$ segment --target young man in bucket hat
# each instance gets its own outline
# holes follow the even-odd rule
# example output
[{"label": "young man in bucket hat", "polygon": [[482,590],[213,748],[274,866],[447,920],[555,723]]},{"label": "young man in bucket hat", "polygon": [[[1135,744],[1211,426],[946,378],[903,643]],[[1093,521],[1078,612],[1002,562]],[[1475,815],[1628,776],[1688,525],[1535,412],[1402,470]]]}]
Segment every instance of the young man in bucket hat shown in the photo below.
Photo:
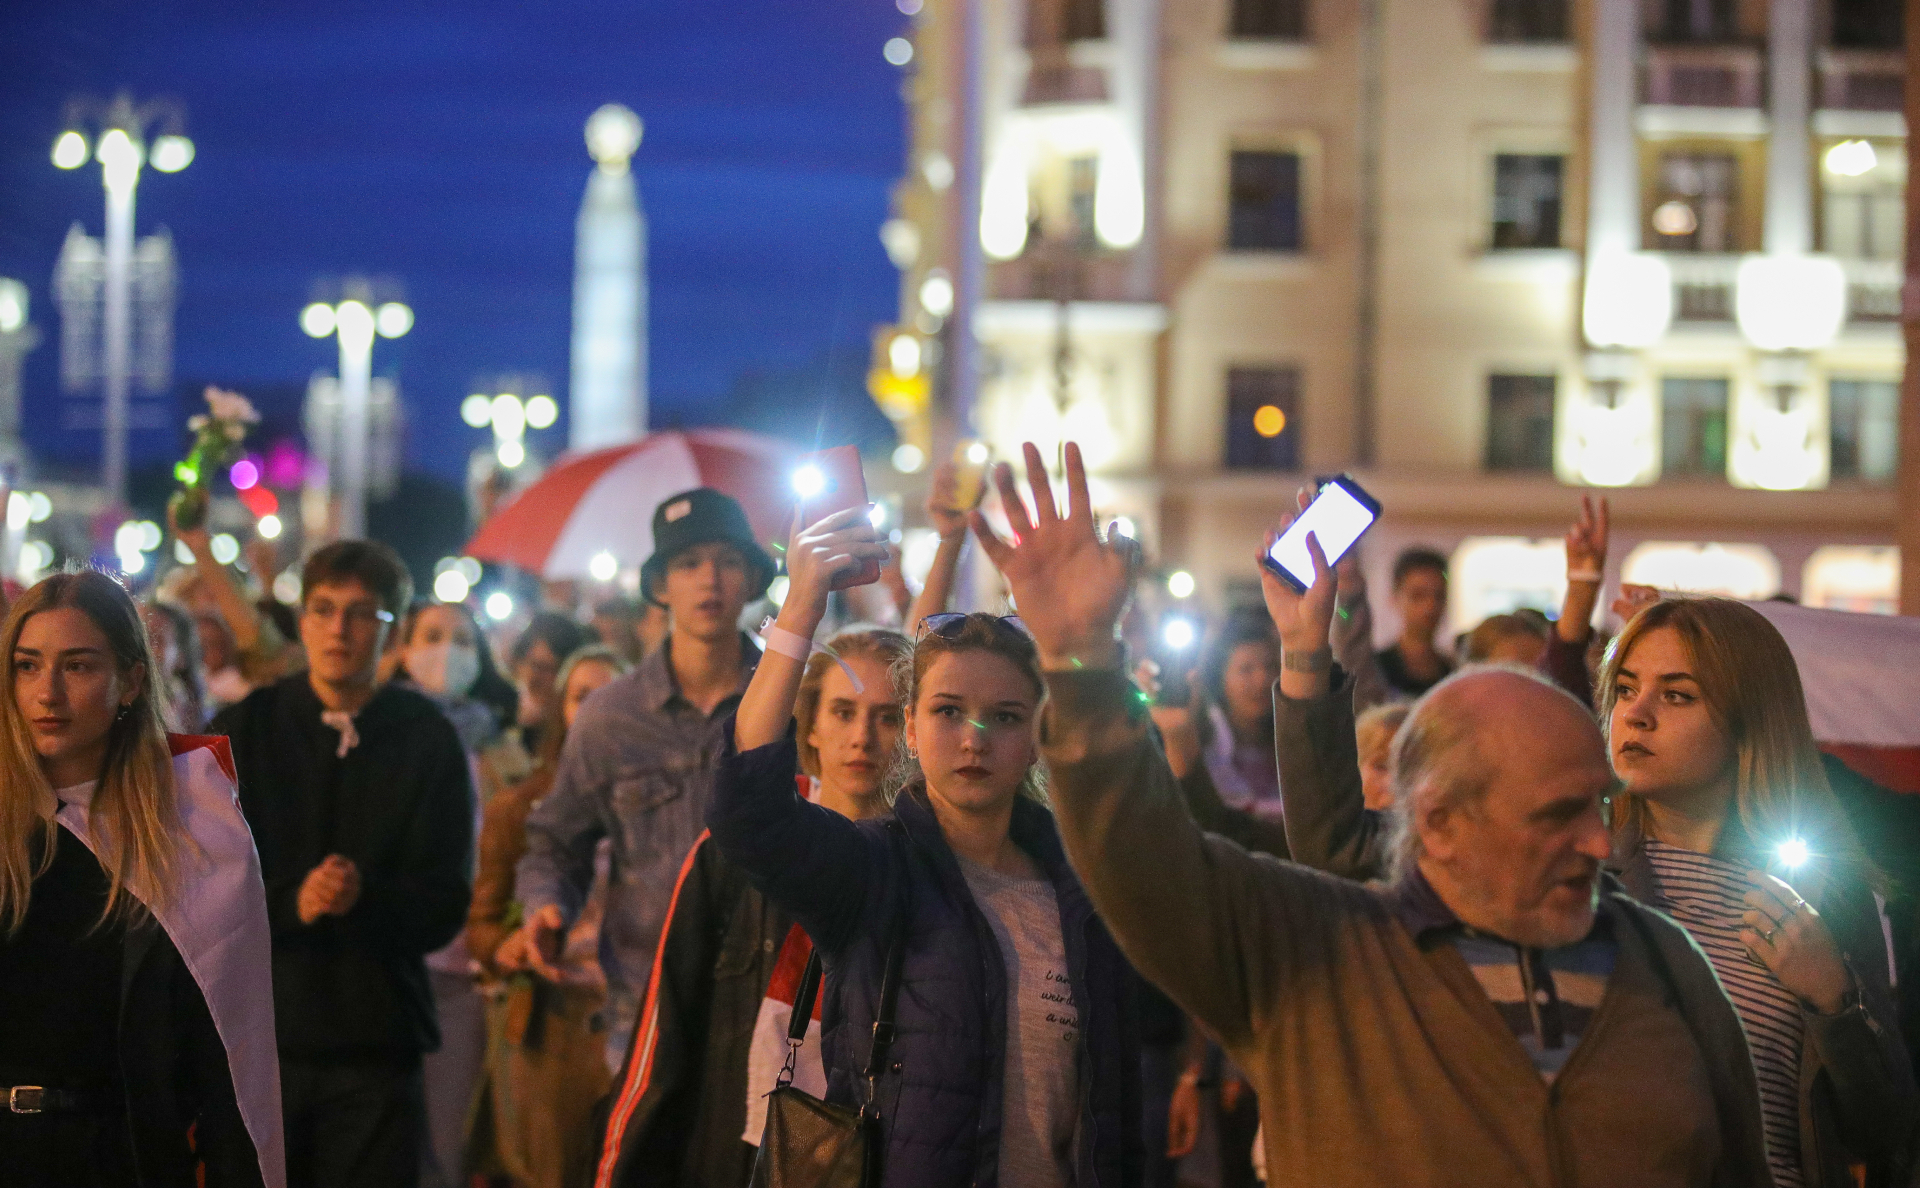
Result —
[{"label": "young man in bucket hat", "polygon": [[555,979],[564,933],[582,909],[593,877],[596,846],[603,837],[611,841],[611,879],[599,955],[608,980],[607,1037],[609,1065],[619,1066],[684,857],[703,829],[712,771],[723,746],[723,727],[751,676],[760,651],[737,626],[744,607],[765,593],[777,566],[753,535],[741,505],[715,489],[700,488],[669,497],[653,513],[654,552],[641,569],[641,594],[670,616],[669,639],[629,673],[593,695],[582,708],[561,755],[553,789],[527,819],[527,851],[516,871],[516,891],[528,922],[504,944],[498,964]]}]

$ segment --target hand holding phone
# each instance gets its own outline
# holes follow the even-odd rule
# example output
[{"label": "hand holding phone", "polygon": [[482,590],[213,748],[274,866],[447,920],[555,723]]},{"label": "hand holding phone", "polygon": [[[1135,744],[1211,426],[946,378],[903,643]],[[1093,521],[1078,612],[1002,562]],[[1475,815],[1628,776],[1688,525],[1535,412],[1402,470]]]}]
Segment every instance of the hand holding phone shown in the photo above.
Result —
[{"label": "hand holding phone", "polygon": [[[857,446],[847,445],[821,451],[811,456],[795,474],[795,486],[801,497],[796,516],[799,527],[810,526],[839,511],[867,505],[869,501]],[[830,589],[841,590],[873,583],[880,579],[880,562],[868,560],[835,576]]]},{"label": "hand holding phone", "polygon": [[1350,476],[1338,474],[1323,484],[1317,495],[1262,556],[1262,564],[1301,595],[1315,583],[1315,569],[1305,544],[1307,535],[1313,533],[1330,566],[1336,565],[1378,518],[1382,506]]}]

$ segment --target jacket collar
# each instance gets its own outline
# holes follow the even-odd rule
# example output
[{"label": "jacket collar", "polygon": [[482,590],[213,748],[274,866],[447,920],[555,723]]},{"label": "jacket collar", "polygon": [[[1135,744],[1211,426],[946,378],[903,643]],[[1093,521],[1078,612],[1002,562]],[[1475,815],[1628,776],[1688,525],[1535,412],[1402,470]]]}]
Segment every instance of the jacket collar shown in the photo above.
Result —
[{"label": "jacket collar", "polygon": [[[675,699],[684,701],[672,672],[670,657],[672,638],[670,634],[662,646],[647,655],[634,670],[634,677],[644,708],[651,713],[663,713]],[[734,696],[744,693],[760,657],[760,650],[745,633],[741,633],[741,668]]]},{"label": "jacket collar", "polygon": [[[1048,810],[1024,796],[1016,796],[1009,832],[1015,843],[1035,861],[1063,901],[1085,897],[1068,864],[1054,818]],[[910,838],[929,850],[945,878],[957,887],[965,887],[964,877],[931,808],[923,779],[916,779],[900,792],[892,809]]]},{"label": "jacket collar", "polygon": [[[1414,867],[1388,887],[1385,893],[1391,910],[1418,944],[1433,934],[1467,927],[1444,901],[1418,868]],[[1610,871],[1602,870],[1599,887],[1599,906],[1596,912],[1595,929],[1604,927],[1612,896],[1624,890],[1621,883]]]}]

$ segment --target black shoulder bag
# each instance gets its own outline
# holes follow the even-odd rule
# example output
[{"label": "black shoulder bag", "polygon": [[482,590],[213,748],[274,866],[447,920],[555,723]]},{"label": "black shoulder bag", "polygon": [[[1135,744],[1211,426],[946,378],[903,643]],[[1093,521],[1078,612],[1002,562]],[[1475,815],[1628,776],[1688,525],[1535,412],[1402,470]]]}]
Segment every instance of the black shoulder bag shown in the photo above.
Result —
[{"label": "black shoulder bag", "polygon": [[[895,1037],[894,1013],[901,978],[908,908],[903,902],[889,938],[870,1051],[865,1069],[866,1101],[858,1110],[822,1101],[791,1085],[798,1052],[805,1039],[823,973],[818,949],[811,954],[793,1004],[786,1062],[769,1097],[765,1127],[751,1177],[750,1188],[879,1188],[882,1142],[876,1080],[884,1069]],[[889,833],[897,827],[889,820]]]}]

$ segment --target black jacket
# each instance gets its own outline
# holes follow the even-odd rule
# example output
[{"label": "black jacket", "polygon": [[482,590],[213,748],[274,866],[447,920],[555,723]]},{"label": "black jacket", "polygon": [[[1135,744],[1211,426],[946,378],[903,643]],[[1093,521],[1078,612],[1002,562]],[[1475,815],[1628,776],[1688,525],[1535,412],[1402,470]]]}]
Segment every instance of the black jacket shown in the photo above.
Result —
[{"label": "black jacket", "polygon": [[755,890],[742,872],[704,834],[686,858],[657,952],[655,970],[616,1086],[603,1143],[618,1153],[597,1183],[637,1188],[738,1188],[748,1182],[757,1148],[744,1141],[749,1055],[755,1030],[781,948],[793,925],[793,917]]},{"label": "black jacket", "polygon": [[[745,753],[727,753],[718,771],[708,817],[713,838],[769,898],[792,911],[823,954],[822,1033],[830,1102],[852,1106],[865,1099],[862,1080],[891,926],[903,906],[911,906],[891,1061],[876,1086],[884,1138],[882,1188],[997,1188],[1006,1036],[1006,976],[1001,951],[918,784],[900,793],[893,810],[905,839],[897,843],[883,820],[855,822],[801,799],[794,788],[795,746],[792,738]],[[1075,1182],[1083,1188],[1134,1188],[1144,1177],[1139,1082],[1138,981],[1067,863],[1051,813],[1022,797],[1015,801],[1010,834],[1053,884],[1081,1028],[1078,1056],[1081,1101]]]},{"label": "black jacket", "polygon": [[[467,760],[451,725],[427,697],[405,689],[384,686],[354,719],[360,742],[344,757],[336,756],[340,735],[319,719],[323,708],[303,673],[258,690],[216,717],[209,732],[230,737],[238,774],[241,804],[254,834],[264,878],[274,945],[274,996],[279,1047],[283,1056],[298,1059],[412,1058],[438,1047],[439,1034],[423,957],[452,941],[465,922],[471,890],[474,800]],[[360,899],[346,915],[301,924],[295,902],[306,875],[333,852],[352,860],[361,872]]]}]

